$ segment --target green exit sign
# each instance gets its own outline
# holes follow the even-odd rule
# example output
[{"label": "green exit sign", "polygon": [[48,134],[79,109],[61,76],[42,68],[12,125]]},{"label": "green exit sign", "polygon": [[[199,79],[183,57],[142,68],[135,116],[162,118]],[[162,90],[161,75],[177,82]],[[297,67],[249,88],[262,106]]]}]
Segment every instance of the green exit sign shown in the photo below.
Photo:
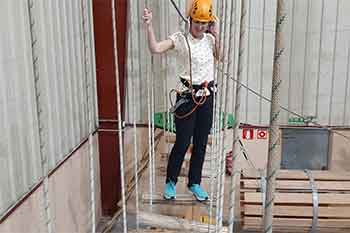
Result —
[{"label": "green exit sign", "polygon": [[315,120],[317,118],[314,116],[306,116],[304,117],[290,117],[288,120],[288,124],[291,125],[307,125]]}]

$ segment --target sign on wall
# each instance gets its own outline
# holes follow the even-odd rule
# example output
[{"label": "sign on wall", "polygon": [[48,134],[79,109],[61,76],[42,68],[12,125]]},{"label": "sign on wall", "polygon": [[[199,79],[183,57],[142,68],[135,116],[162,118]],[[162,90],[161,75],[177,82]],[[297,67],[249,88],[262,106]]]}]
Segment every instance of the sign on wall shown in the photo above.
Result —
[{"label": "sign on wall", "polygon": [[242,138],[248,140],[253,140],[254,138],[254,129],[252,128],[244,128],[242,131]]},{"label": "sign on wall", "polygon": [[259,129],[258,131],[257,129],[257,139],[267,139],[268,134],[267,130],[263,129]]}]

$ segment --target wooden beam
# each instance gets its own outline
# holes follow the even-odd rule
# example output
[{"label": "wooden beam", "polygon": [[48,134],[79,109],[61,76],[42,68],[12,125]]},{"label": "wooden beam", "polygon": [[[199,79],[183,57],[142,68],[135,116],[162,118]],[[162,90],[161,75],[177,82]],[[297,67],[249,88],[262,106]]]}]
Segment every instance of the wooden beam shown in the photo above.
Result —
[{"label": "wooden beam", "polygon": [[[319,181],[350,181],[350,172],[344,171],[337,172],[331,171],[312,171],[311,173],[314,180]],[[278,173],[277,180],[304,180],[308,181],[309,179],[305,172],[302,170],[279,170]],[[243,179],[253,179],[260,178],[260,174],[258,174],[256,170],[249,169],[245,169],[243,172]]]},{"label": "wooden beam", "polygon": [[[196,232],[200,233],[203,232],[207,233],[208,231],[208,224],[204,224],[197,222],[179,218],[161,215],[145,212],[140,212],[139,215],[139,219],[141,224],[143,224],[154,227],[159,228],[179,231],[184,232]],[[228,232],[226,227],[225,226],[221,232],[224,233]],[[215,225],[211,225],[211,229],[215,229]]]},{"label": "wooden beam", "polygon": [[[140,229],[138,231],[136,230],[132,230],[128,232],[130,233],[178,233],[178,231],[176,230],[160,229]],[[191,231],[183,231],[180,233],[194,233]]]},{"label": "wooden beam", "polygon": [[[162,194],[161,193],[157,193],[152,195],[153,204],[160,204],[179,205],[208,205],[210,201],[209,200],[202,202],[197,201],[193,195],[191,194],[177,194],[176,196],[176,200],[165,200]],[[151,196],[151,195],[147,193],[142,195],[142,202],[145,203],[149,203]],[[213,203],[214,208],[216,205],[216,199],[214,198]]]}]

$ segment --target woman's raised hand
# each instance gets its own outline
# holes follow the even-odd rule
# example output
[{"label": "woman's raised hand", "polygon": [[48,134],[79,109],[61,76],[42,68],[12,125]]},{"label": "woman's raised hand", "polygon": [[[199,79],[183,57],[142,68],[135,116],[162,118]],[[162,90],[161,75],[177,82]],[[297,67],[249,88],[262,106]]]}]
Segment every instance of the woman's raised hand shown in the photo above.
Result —
[{"label": "woman's raised hand", "polygon": [[151,9],[145,8],[143,14],[142,19],[143,17],[143,20],[146,25],[150,25],[152,21],[152,11],[150,10]]}]

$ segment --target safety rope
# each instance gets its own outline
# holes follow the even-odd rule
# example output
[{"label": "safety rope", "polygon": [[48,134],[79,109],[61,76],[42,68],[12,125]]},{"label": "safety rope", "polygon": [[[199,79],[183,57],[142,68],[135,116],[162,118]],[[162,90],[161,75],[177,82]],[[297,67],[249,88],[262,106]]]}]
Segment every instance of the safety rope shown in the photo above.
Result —
[{"label": "safety rope", "polygon": [[[150,76],[148,68],[151,66],[151,72],[153,72],[153,65],[152,67],[153,61],[153,56],[151,53],[150,57],[151,59],[151,63],[148,63],[149,59],[147,61],[145,67],[145,72],[147,83],[147,103],[148,123],[148,145],[149,165],[149,189],[150,195],[151,197],[149,201],[151,213],[153,210],[153,198],[154,186],[153,188],[154,182],[154,169],[153,165],[154,165],[153,159],[152,132],[151,120],[152,116],[152,112],[151,107],[152,109],[151,102],[151,90],[149,89],[153,88],[151,83]],[[144,4],[146,9],[148,9],[148,1],[144,0]]]},{"label": "safety rope", "polygon": [[[235,220],[236,198],[237,193],[236,191],[236,187],[238,171],[236,164],[236,160],[239,154],[239,149],[243,150],[239,146],[239,133],[241,106],[241,87],[239,84],[235,86],[235,91],[234,110],[234,114],[235,118],[233,128],[232,158],[232,172],[230,185],[229,198],[229,213],[228,226],[229,232],[234,232],[235,225],[236,219]],[[246,37],[246,15],[247,17],[246,1],[241,1],[241,7],[240,12],[241,16],[240,31],[240,38],[238,47],[239,53],[237,75],[239,81],[240,79],[241,81],[244,67],[244,59],[246,55],[244,51],[245,47]],[[235,37],[235,33],[230,35],[230,38]],[[231,11],[231,16],[233,13]],[[230,42],[231,47],[232,42]]]},{"label": "safety rope", "polygon": [[[218,100],[217,100],[221,90],[217,90],[217,92],[214,96],[213,101],[213,116],[212,139],[212,144],[210,153],[211,155],[210,171],[211,169],[210,178],[210,197],[209,210],[208,232],[211,232],[212,221],[213,215],[213,207],[214,191],[217,198],[217,190],[219,190],[218,179],[219,181],[220,167],[220,157],[218,152],[218,148],[220,133],[220,112],[218,108]],[[222,30],[223,19],[218,27],[220,27],[219,32],[219,41],[217,41],[219,48],[219,55],[221,52],[221,44],[223,36],[222,37],[223,30]],[[220,7],[220,17],[222,20],[223,14],[223,4],[221,0],[217,3],[219,4],[216,8],[216,15],[219,15],[219,9]],[[219,83],[218,78],[218,69],[213,70],[214,79],[214,83]],[[216,183],[217,185],[214,190],[214,179],[216,179]],[[215,66],[218,66],[220,58],[216,62]],[[216,221],[214,230],[217,230],[217,221]],[[218,201],[216,197],[216,206],[218,206]],[[221,7],[218,6],[221,4]]]},{"label": "safety rope", "polygon": [[185,23],[186,22],[189,21],[184,17],[179,9],[176,4],[173,0],[170,0],[172,4],[176,10],[178,14],[182,19]]},{"label": "safety rope", "polygon": [[[264,69],[264,65],[265,47],[265,34],[266,8],[266,0],[263,0],[263,6],[262,13],[263,11],[262,18],[262,28],[261,35],[262,39],[261,46],[261,53],[260,62],[261,60],[260,69],[260,84],[259,82],[260,88],[260,93],[264,92],[263,91],[263,85]],[[259,124],[262,125],[262,117],[263,107],[262,100],[260,97],[259,104]],[[249,30],[251,30],[250,24],[249,26]]]},{"label": "safety rope", "polygon": [[[96,232],[96,211],[95,188],[95,163],[94,158],[93,133],[93,112],[91,108],[93,108],[93,102],[91,98],[93,93],[92,88],[93,84],[89,82],[89,71],[88,67],[90,67],[89,61],[89,57],[90,57],[88,53],[89,49],[87,39],[87,24],[86,19],[87,11],[86,0],[82,0],[81,3],[82,22],[83,48],[83,57],[84,71],[84,75],[86,86],[86,98],[87,104],[88,134],[89,162],[90,187],[91,211],[90,215],[91,221],[91,232],[94,233]],[[93,81],[90,79],[91,82]]]},{"label": "safety rope", "polygon": [[[318,101],[320,94],[320,85],[321,67],[321,60],[322,56],[319,55],[318,59],[317,70],[317,74],[316,93],[316,100],[315,113],[317,114],[319,111],[319,101]],[[318,49],[321,53],[323,44],[324,29],[323,24],[324,26],[325,4],[325,0],[322,0],[321,4],[322,4],[321,8],[320,27],[320,37],[319,42]],[[335,33],[337,33],[336,31]]]},{"label": "safety rope", "polygon": [[277,12],[276,35],[274,57],[273,73],[272,88],[272,98],[270,120],[269,145],[269,149],[267,167],[267,175],[266,180],[267,184],[264,217],[264,229],[263,227],[265,233],[272,233],[273,214],[272,212],[274,203],[275,193],[275,182],[278,170],[280,169],[281,154],[280,151],[281,145],[281,141],[279,129],[280,121],[280,109],[279,104],[281,79],[280,72],[280,60],[284,50],[283,46],[282,29],[284,22],[285,24],[286,17],[285,0],[277,0]]},{"label": "safety rope", "polygon": [[[215,188],[216,196],[216,205],[215,232],[217,232],[219,227],[219,222],[218,218],[220,210],[220,200],[221,180],[221,176],[223,169],[223,159],[220,153],[219,154],[221,142],[221,126],[220,122],[221,118],[221,103],[222,103],[221,99],[223,87],[222,88],[222,84],[218,89],[218,90],[214,107],[214,132],[216,132],[214,139],[214,150],[217,157],[216,166],[216,190]],[[224,29],[224,20],[221,20],[219,30],[219,49],[220,57],[223,57],[224,60],[225,55],[222,51],[221,53],[223,41],[224,35],[223,37],[224,32],[223,27]],[[223,19],[224,13],[224,1],[221,1],[220,10],[220,19]],[[222,83],[222,80],[219,79],[219,70],[217,69],[215,72],[215,77],[217,80],[218,85]],[[218,68],[220,66],[220,58],[217,64]],[[212,211],[210,207],[210,217],[211,219]],[[210,227],[207,228],[210,230]]]},{"label": "safety rope", "polygon": [[[137,146],[138,142],[137,137],[136,116],[136,106],[134,103],[133,108],[133,122],[134,138],[133,142],[134,146],[133,152],[134,156],[134,166],[135,192],[135,196],[136,220],[136,229],[138,233],[140,227],[139,212],[140,209],[139,204],[139,191],[138,168],[138,160],[139,162]],[[135,100],[136,99],[135,90],[133,92],[133,100]],[[135,81],[133,81],[133,84],[135,84]]]},{"label": "safety rope", "polygon": [[[311,6],[311,2],[309,1],[307,1],[306,20],[306,27],[304,45],[304,59],[303,76],[302,95],[301,99],[304,100],[305,96],[305,91],[307,76],[307,69],[308,63],[305,61],[308,59],[309,55],[308,43],[309,39],[309,32],[310,28],[309,21],[310,23]],[[301,106],[301,114],[304,115],[305,101],[302,101]]]},{"label": "safety rope", "polygon": [[[134,60],[135,59],[130,59],[131,75],[132,79],[131,80],[132,91],[131,101],[132,103],[131,116],[133,127],[133,151],[134,169],[135,191],[135,200],[136,222],[136,232],[139,232],[140,226],[140,216],[139,212],[140,212],[139,189],[139,184],[138,169],[139,171],[138,163],[139,159],[138,152],[137,126],[136,124],[137,120],[136,93],[136,77],[141,77],[140,75],[136,75]],[[130,57],[132,58],[136,56],[136,52],[134,50],[134,46],[133,48],[134,43],[130,42],[132,43],[129,43],[130,49]],[[130,24],[131,23],[132,15],[132,4],[129,5],[130,12],[129,10],[130,14],[128,18]],[[132,39],[133,38],[132,31],[130,27],[129,29],[129,35]],[[136,11],[137,13],[140,11]],[[137,32],[140,33],[140,31]]]},{"label": "safety rope", "polygon": [[121,105],[121,97],[119,79],[118,61],[117,42],[116,11],[115,0],[111,0],[112,6],[112,14],[113,32],[113,36],[114,58],[114,66],[115,70],[116,88],[117,104],[118,130],[119,148],[120,168],[121,191],[122,200],[123,220],[123,229],[124,233],[127,233],[127,229],[126,208],[125,185],[124,159],[123,141],[122,128]]},{"label": "safety rope", "polygon": [[[217,220],[218,232],[222,232],[223,222],[223,210],[225,185],[226,171],[226,160],[225,145],[225,141],[227,130],[226,123],[227,125],[227,106],[229,90],[228,79],[224,79],[224,72],[220,72],[221,88],[222,92],[220,102],[220,106],[221,108],[219,112],[223,114],[222,127],[220,126],[220,130],[221,136],[218,138],[220,139],[219,144],[219,154],[221,159],[220,182],[220,187],[218,199],[219,203],[217,211]],[[226,57],[230,60],[229,63],[222,62],[221,64],[223,70],[229,66],[232,60],[232,56],[229,56],[227,49],[227,37],[230,32],[231,28],[222,20],[223,24],[223,32],[224,36],[223,37],[223,42],[222,57],[224,61]],[[230,5],[228,1],[223,1],[224,5],[223,6],[225,10],[225,14],[223,18],[226,19],[230,18],[230,22],[232,22],[232,15],[233,14],[229,15],[229,8],[232,4]]]},{"label": "safety rope", "polygon": [[[329,108],[328,125],[331,125],[332,123],[332,118],[334,110],[333,109],[333,102],[335,101],[332,101],[334,94],[335,79],[336,61],[337,44],[338,40],[338,33],[335,33],[335,37],[333,43],[333,50],[332,67],[332,71],[331,75],[332,79],[331,78],[330,97],[331,101],[329,101]],[[339,25],[339,17],[340,5],[339,0],[336,0],[336,12],[335,27],[336,27],[335,31],[338,31]]]},{"label": "safety rope", "polygon": [[152,179],[154,191],[155,193],[156,181],[156,177],[155,173],[156,169],[156,165],[155,160],[156,162],[155,155],[155,134],[154,115],[155,110],[154,99],[154,88],[155,90],[154,81],[155,77],[154,64],[154,58],[152,55],[151,64],[151,71],[152,75],[151,80],[150,86],[151,84],[151,140],[152,138],[151,143],[152,166]]},{"label": "safety rope", "polygon": [[151,86],[151,123],[151,145],[152,165],[152,176],[153,188],[153,192],[155,192],[156,182],[156,167],[155,148],[155,127],[154,123],[155,103],[155,83],[154,81],[156,76],[155,74],[155,70],[154,57],[152,53],[151,58],[151,73],[152,75],[150,84]]},{"label": "safety rope", "polygon": [[[172,121],[173,123],[173,115],[171,115],[169,110],[170,108],[169,102],[168,98],[164,98],[166,109],[166,117],[167,121],[163,120],[166,125],[165,131],[165,135],[167,135],[168,135],[167,132],[172,132],[174,131]],[[168,4],[164,1],[165,11],[164,10],[165,14],[168,17],[165,17],[165,21],[166,23],[164,24],[165,28],[165,35],[168,35],[169,33],[170,24],[169,15],[169,8]],[[168,86],[167,78],[164,78],[164,96],[167,96],[167,92]],[[171,146],[168,139],[170,139],[166,136],[166,140],[167,150],[168,154],[170,154]],[[169,59],[168,61],[168,56],[169,55],[165,54],[165,67],[168,67]],[[166,69],[166,75],[164,76],[168,77],[168,69]]]},{"label": "safety rope", "polygon": [[34,86],[36,102],[36,109],[38,121],[39,135],[40,152],[41,168],[43,179],[43,206],[45,214],[44,215],[44,221],[47,228],[47,232],[50,233],[54,232],[52,221],[50,200],[49,191],[49,175],[48,154],[46,148],[48,147],[45,143],[47,130],[44,124],[42,103],[43,105],[42,95],[39,82],[40,81],[39,64],[38,65],[39,60],[38,35],[36,31],[36,25],[34,15],[34,0],[28,0],[27,3],[30,26],[31,52],[33,64]]}]

